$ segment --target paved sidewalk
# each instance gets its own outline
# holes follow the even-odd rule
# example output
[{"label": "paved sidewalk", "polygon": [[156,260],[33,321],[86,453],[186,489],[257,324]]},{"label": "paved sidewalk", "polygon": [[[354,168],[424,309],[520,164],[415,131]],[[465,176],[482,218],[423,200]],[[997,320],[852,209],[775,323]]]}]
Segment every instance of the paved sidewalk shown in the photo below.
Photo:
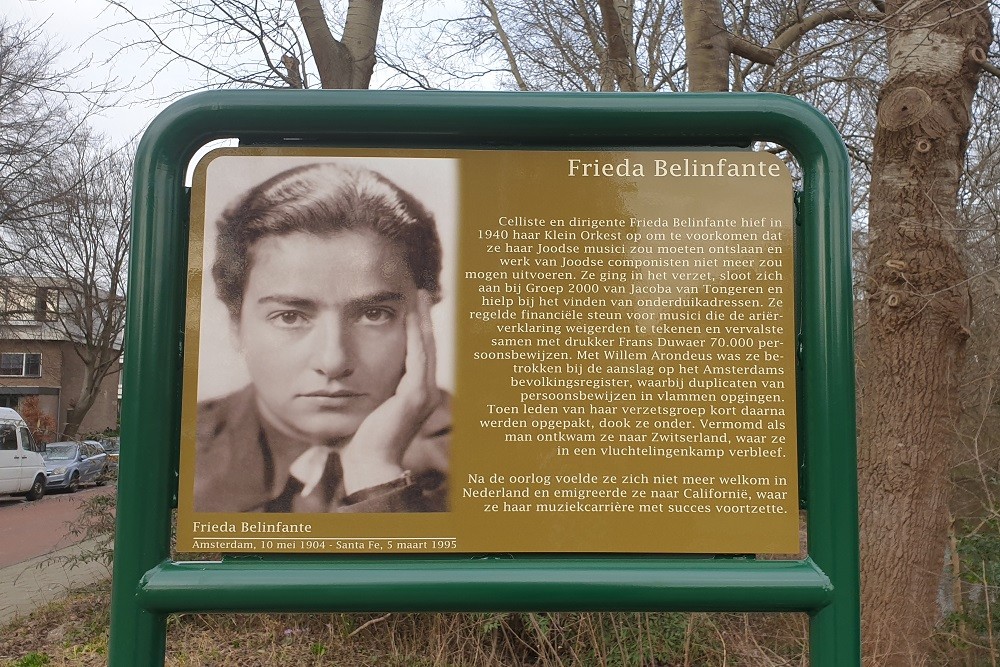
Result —
[{"label": "paved sidewalk", "polygon": [[19,616],[25,616],[35,609],[64,595],[69,591],[110,577],[109,572],[103,563],[85,563],[72,568],[60,562],[52,562],[41,565],[47,560],[81,552],[85,548],[93,546],[93,542],[83,542],[46,555],[37,557],[5,568],[0,569],[0,626]]}]

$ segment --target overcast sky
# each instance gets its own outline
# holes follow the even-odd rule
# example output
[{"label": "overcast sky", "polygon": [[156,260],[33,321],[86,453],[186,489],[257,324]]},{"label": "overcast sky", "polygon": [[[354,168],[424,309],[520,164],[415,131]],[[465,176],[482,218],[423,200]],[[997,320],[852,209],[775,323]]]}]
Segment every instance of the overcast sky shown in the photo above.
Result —
[{"label": "overcast sky", "polygon": [[[4,6],[3,13],[10,19],[27,21],[34,25],[44,24],[43,29],[51,41],[61,51],[60,64],[70,68],[82,62],[90,63],[75,85],[81,88],[115,79],[123,88],[141,73],[139,58],[119,58],[112,64],[107,61],[116,50],[115,40],[121,40],[126,36],[123,29],[108,28],[119,20],[103,0],[48,0],[1,0]],[[164,102],[150,103],[149,98],[184,89],[184,82],[181,76],[168,74],[156,79],[156,87],[124,93],[112,108],[104,109],[89,120],[92,127],[118,141],[124,141],[140,132],[165,104]],[[132,0],[132,4],[140,11],[153,11],[163,5],[163,0]]]},{"label": "overcast sky", "polygon": [[[60,48],[63,67],[71,68],[85,61],[88,65],[81,80],[76,85],[80,88],[113,80],[123,92],[120,101],[90,120],[92,126],[119,141],[124,141],[140,132],[168,102],[163,99],[181,91],[190,90],[203,80],[204,72],[195,66],[175,64],[165,71],[157,73],[152,84],[145,84],[155,67],[144,61],[144,54],[134,49],[111,60],[120,44],[126,44],[146,36],[136,23],[122,25],[127,18],[124,12],[108,5],[105,0],[0,0],[2,15],[15,21],[25,20],[32,25],[41,25],[51,42]],[[152,16],[165,11],[170,5],[169,0],[128,0],[128,5],[138,16]],[[421,21],[439,17],[450,2],[421,5]],[[490,88],[493,84],[480,81],[457,86],[475,88],[483,86]],[[377,67],[373,87],[377,87],[380,73]]]}]

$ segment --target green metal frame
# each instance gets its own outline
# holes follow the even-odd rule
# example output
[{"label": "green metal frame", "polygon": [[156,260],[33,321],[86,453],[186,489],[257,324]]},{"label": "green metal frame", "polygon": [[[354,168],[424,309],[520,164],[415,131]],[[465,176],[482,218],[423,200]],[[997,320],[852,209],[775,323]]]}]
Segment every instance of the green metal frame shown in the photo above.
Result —
[{"label": "green metal frame", "polygon": [[[572,94],[331,91],[226,91],[195,94],[172,105],[156,118],[139,144],[135,175],[122,437],[129,444],[121,454],[109,665],[117,667],[164,664],[166,615],[173,612],[260,611],[688,610],[797,611],[810,613],[812,667],[860,666],[860,617],[849,188],[849,167],[843,143],[832,124],[808,105],[787,97],[767,94]],[[170,561],[171,511],[176,505],[189,202],[183,179],[193,153],[211,139],[237,137],[242,144],[392,148],[571,149],[693,147],[740,147],[760,139],[780,144],[792,151],[803,169],[803,190],[799,196],[799,431],[803,505],[808,508],[808,557],[798,562],[719,558],[510,555],[484,556],[263,556],[208,563]]]}]

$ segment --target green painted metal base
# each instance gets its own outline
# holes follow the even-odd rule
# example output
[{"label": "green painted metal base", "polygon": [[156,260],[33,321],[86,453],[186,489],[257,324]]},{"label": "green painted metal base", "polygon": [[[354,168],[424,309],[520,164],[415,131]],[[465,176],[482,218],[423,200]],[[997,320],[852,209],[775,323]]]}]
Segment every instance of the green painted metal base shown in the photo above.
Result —
[{"label": "green painted metal base", "polygon": [[[144,608],[162,613],[180,609],[191,611],[485,611],[497,609],[512,611],[545,609],[550,611],[729,610],[791,611],[821,608],[833,601],[833,589],[827,577],[811,561],[736,561],[640,559],[539,558],[535,557],[459,559],[422,558],[380,559],[275,559],[213,563],[164,563],[147,573],[138,599]],[[721,588],[728,592],[724,601],[714,593]],[[425,597],[429,586],[435,595]],[[420,571],[419,580],[411,574]]]}]

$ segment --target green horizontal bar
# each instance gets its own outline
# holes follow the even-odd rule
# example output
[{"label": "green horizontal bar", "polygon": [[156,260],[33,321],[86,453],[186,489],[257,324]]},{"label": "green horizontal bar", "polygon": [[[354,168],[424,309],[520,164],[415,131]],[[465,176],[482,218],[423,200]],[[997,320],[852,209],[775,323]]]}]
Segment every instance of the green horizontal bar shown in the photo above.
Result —
[{"label": "green horizontal bar", "polygon": [[159,613],[184,612],[487,611],[491,610],[608,611],[817,611],[833,601],[833,587],[828,577],[811,561],[771,561],[617,558],[613,561],[597,558],[491,558],[460,560],[388,558],[230,560],[219,562],[165,562],[148,571],[140,582],[137,602],[146,611]]}]

